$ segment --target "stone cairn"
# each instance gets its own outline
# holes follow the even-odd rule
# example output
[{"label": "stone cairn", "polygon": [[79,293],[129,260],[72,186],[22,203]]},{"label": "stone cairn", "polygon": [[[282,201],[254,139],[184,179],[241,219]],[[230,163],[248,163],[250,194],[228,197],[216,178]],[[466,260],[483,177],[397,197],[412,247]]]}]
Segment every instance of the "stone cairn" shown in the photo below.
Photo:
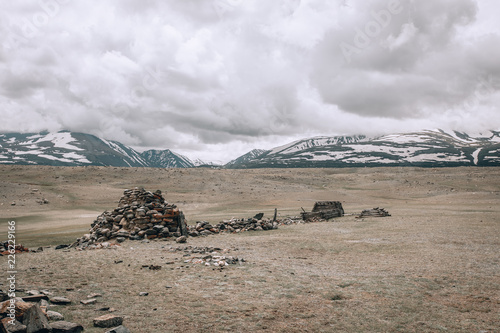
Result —
[{"label": "stone cairn", "polygon": [[90,232],[77,240],[71,247],[86,248],[93,244],[103,243],[113,239],[120,243],[127,239],[136,240],[187,236],[188,233],[184,215],[174,204],[168,204],[163,197],[161,191],[149,192],[142,188],[136,188],[132,190],[127,189],[121,198],[118,207],[111,211],[105,211],[92,223]]}]

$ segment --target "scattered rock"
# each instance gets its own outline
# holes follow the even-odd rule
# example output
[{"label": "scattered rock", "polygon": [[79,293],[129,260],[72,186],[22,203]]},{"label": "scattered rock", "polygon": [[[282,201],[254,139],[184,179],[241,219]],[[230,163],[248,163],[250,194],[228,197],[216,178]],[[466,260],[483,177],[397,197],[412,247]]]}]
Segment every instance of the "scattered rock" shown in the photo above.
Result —
[{"label": "scattered rock", "polygon": [[64,320],[64,316],[58,312],[53,311],[49,310],[46,311],[47,318],[48,316],[49,321],[62,321]]},{"label": "scattered rock", "polygon": [[65,297],[52,297],[51,299],[50,297],[50,302],[54,304],[60,305],[64,305],[71,304],[71,300]]},{"label": "scattered rock", "polygon": [[175,241],[178,243],[186,243],[187,239],[187,237],[185,236],[180,236],[182,237],[178,237]]},{"label": "scattered rock", "polygon": [[80,302],[81,304],[86,305],[93,304],[97,303],[97,299],[95,298],[91,298],[93,299],[81,300]]},{"label": "scattered rock", "polygon": [[150,294],[147,292],[141,292],[140,291],[139,296],[147,296]]},{"label": "scattered rock", "polygon": [[95,327],[109,328],[119,326],[121,325],[123,321],[123,317],[115,315],[109,314],[107,314],[93,319],[93,323]]},{"label": "scattered rock", "polygon": [[130,333],[130,330],[124,326],[122,325],[119,326],[114,328],[113,328],[105,332],[106,333]]},{"label": "scattered rock", "polygon": [[62,245],[57,245],[55,248],[55,250],[63,249],[66,248],[67,248],[71,245],[65,244],[60,244]]},{"label": "scattered rock", "polygon": [[82,325],[65,321],[56,321],[56,322],[50,324],[53,333],[79,333],[83,331],[84,329]]}]

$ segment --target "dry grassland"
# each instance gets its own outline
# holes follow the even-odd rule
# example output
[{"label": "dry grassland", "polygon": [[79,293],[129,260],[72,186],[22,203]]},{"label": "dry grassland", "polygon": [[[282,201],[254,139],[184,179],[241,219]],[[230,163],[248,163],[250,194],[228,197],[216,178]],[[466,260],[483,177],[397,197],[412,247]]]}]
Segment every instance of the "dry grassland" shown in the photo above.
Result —
[{"label": "dry grassland", "polygon": [[[97,307],[109,306],[125,317],[124,325],[136,332],[499,332],[500,321],[500,168],[454,168],[432,169],[406,168],[216,170],[207,169],[69,168],[30,166],[0,166],[0,240],[5,238],[7,220],[15,220],[18,228],[17,241],[30,247],[68,243],[87,231],[94,218],[103,211],[115,208],[124,189],[141,186],[149,190],[161,189],[169,202],[176,203],[192,224],[199,219],[213,222],[234,217],[250,217],[261,211],[270,217],[276,206],[282,216],[299,214],[302,206],[309,211],[318,200],[340,200],[348,215],[379,206],[388,209],[392,217],[358,219],[350,215],[329,222],[282,226],[278,230],[214,236],[189,239],[187,244],[179,245],[172,241],[126,242],[117,250],[68,251],[49,249],[42,252],[17,255],[17,287],[27,289],[46,289],[74,300],[72,305],[56,308],[70,321],[81,323],[88,332],[105,332],[92,326],[92,318],[102,314],[95,311]],[[168,250],[179,246],[209,246],[230,250],[229,254],[247,260],[241,265],[231,265],[222,270],[197,264],[183,263],[194,255]],[[83,305],[78,302],[95,292],[103,294],[96,305]],[[0,257],[1,273],[7,269],[7,257]],[[142,265],[161,265],[161,270],[149,270]],[[42,205],[35,202],[43,197],[50,202]],[[143,290],[148,296],[138,296]]]}]

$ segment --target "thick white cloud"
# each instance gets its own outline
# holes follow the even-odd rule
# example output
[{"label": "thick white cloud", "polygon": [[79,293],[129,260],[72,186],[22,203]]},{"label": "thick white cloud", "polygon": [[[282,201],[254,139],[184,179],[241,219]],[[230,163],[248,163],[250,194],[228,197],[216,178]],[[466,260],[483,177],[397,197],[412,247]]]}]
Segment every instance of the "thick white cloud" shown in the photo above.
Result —
[{"label": "thick white cloud", "polygon": [[370,0],[293,0],[271,1],[255,0],[111,1],[23,0],[0,3],[0,131],[30,131],[66,129],[91,133],[141,148],[169,148],[192,157],[226,161],[255,147],[270,148],[297,138],[317,135],[368,134],[441,127],[475,131],[500,127],[500,114],[498,110],[500,75],[500,24],[495,16],[500,6],[493,0]]}]

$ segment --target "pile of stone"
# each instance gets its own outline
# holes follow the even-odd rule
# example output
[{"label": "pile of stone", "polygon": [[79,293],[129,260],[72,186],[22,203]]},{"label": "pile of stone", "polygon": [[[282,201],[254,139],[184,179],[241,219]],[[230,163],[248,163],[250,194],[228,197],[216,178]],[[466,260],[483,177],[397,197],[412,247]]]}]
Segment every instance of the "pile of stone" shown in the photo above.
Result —
[{"label": "pile of stone", "polygon": [[382,217],[391,216],[388,211],[387,211],[383,208],[376,207],[376,208],[364,210],[361,213],[357,218],[372,217]]},{"label": "pile of stone", "polygon": [[340,201],[320,201],[315,203],[313,208],[311,212],[307,212],[303,209],[302,215],[302,219],[306,221],[311,220],[318,221],[323,220],[327,220],[336,217],[340,217],[344,215],[344,210]]},{"label": "pile of stone", "polygon": [[217,224],[213,225],[205,221],[199,221],[193,226],[188,226],[188,234],[193,237],[202,236],[220,233],[237,233],[247,231],[257,231],[278,229],[279,222],[268,219],[259,219],[255,218],[241,219],[234,219],[222,221]]},{"label": "pile of stone", "polygon": [[132,190],[127,189],[121,198],[118,207],[111,211],[105,211],[92,223],[90,232],[77,240],[72,246],[85,248],[93,244],[101,243],[114,239],[118,242],[122,242],[128,239],[134,240],[175,237],[185,236],[188,233],[184,215],[174,204],[168,204],[165,200],[160,189],[153,193],[145,190],[144,188],[136,188]]}]

